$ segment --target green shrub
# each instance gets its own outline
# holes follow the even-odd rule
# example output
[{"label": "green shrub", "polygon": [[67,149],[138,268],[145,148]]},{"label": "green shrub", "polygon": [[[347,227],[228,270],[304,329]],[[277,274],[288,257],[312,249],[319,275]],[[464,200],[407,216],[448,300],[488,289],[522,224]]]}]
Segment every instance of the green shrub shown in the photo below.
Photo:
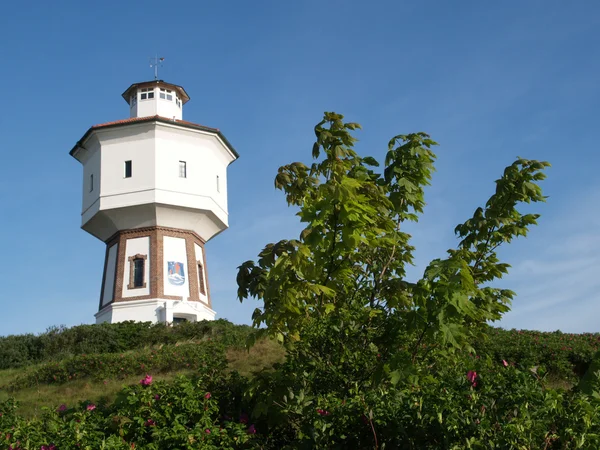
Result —
[{"label": "green shrub", "polygon": [[488,339],[478,340],[473,344],[478,354],[487,355],[496,360],[505,360],[517,364],[521,369],[526,370],[535,366],[544,366],[550,375],[557,379],[576,381],[584,375],[590,365],[593,356],[600,348],[600,334],[585,333],[581,334],[567,334],[559,332],[545,332],[522,330],[506,330],[490,327],[487,332]]},{"label": "green shrub", "polygon": [[215,321],[189,322],[174,326],[137,322],[127,322],[111,324],[89,325],[82,325],[69,328],[63,327],[51,327],[48,331],[37,336],[31,334],[15,336],[0,337],[0,369],[18,368],[45,361],[56,361],[77,355],[99,353],[117,353],[162,344],[173,344],[181,341],[211,339],[219,340],[227,346],[243,346],[251,328],[244,325],[235,325],[225,320],[221,319]]},{"label": "green shrub", "polygon": [[151,372],[155,373],[173,371],[182,369],[199,370],[205,373],[214,373],[224,370],[227,364],[223,344],[207,341],[199,344],[168,345],[153,350],[149,349],[134,352],[81,355],[65,359],[58,362],[45,363],[31,372],[19,377],[8,386],[7,390],[14,390],[44,384],[60,384],[73,380],[91,377],[95,380],[102,380],[127,377],[133,375]]}]

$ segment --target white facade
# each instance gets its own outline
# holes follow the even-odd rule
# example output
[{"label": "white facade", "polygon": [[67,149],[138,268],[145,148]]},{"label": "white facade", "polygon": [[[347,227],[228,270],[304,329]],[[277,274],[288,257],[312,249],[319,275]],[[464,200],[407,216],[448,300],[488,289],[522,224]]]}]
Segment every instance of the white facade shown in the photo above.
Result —
[{"label": "white facade", "polygon": [[182,115],[183,106],[189,99],[186,92],[182,87],[157,80],[152,82],[146,82],[132,85],[123,95],[123,97],[130,107],[130,118],[155,116],[159,116],[171,119],[182,120]]},{"label": "white facade", "polygon": [[163,322],[172,323],[175,318],[181,318],[191,321],[214,320],[216,312],[201,302],[195,302],[158,299],[151,299],[147,300],[137,300],[125,302],[112,303],[95,314],[97,324],[105,322],[113,323],[127,321],[150,322]]},{"label": "white facade", "polygon": [[219,130],[183,121],[183,106],[190,98],[182,87],[157,80],[132,84],[122,95],[129,106],[129,119],[92,126],[69,153],[83,165],[81,228],[108,244],[97,323],[130,320],[160,322],[172,322],[174,318],[193,320],[213,319],[216,312],[212,310],[203,244],[228,227],[227,168],[238,156]]},{"label": "white facade", "polygon": [[106,267],[104,283],[102,291],[101,307],[103,307],[109,303],[113,300],[115,279],[116,273],[117,256],[118,244],[113,244],[109,249],[106,263]]},{"label": "white facade", "polygon": [[[165,295],[174,296],[179,296],[186,300],[190,295],[189,278],[192,271],[196,269],[188,267],[188,261],[186,249],[186,243],[184,239],[166,236],[163,236],[163,252],[164,256],[163,265],[163,273],[167,275],[163,277],[163,289]],[[169,264],[173,265],[176,264],[179,266],[171,268]],[[183,277],[178,277],[180,272]]]},{"label": "white facade", "polygon": [[126,243],[125,258],[125,262],[129,262],[129,258],[132,258],[137,255],[141,255],[145,258],[144,265],[144,280],[146,280],[146,287],[140,287],[130,288],[130,279],[131,275],[130,264],[124,264],[124,269],[122,275],[123,279],[122,298],[150,295],[150,284],[148,281],[150,278],[150,266],[152,262],[150,259],[150,238],[146,236],[132,239],[127,239]]},{"label": "white facade", "polygon": [[[82,228],[104,241],[120,230],[151,226],[161,226],[193,230],[206,241],[228,227],[227,182],[227,166],[237,158],[219,136],[207,131],[181,127],[175,122],[148,121],[115,128],[99,129],[82,144],[77,154],[84,167],[82,217]],[[129,160],[131,167],[131,177],[125,177],[125,166]],[[181,174],[181,164],[185,164],[185,177]],[[90,191],[90,180],[93,176],[94,186]]]}]

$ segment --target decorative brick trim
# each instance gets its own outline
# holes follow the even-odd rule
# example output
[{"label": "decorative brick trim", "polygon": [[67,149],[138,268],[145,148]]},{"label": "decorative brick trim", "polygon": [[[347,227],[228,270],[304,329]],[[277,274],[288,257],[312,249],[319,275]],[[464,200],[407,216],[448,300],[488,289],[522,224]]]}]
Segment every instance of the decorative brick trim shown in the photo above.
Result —
[{"label": "decorative brick trim", "polygon": [[212,308],[212,300],[211,296],[209,278],[207,266],[207,261],[205,248],[203,243],[201,246],[202,247],[203,261],[203,266],[206,288],[206,295],[207,301],[206,303],[211,310]]},{"label": "decorative brick trim", "polygon": [[189,285],[190,292],[189,301],[200,301],[198,283],[197,276],[195,276],[195,266],[196,262],[195,249],[195,242],[193,237],[188,236],[184,238],[186,243],[186,253],[187,257]]},{"label": "decorative brick trim", "polygon": [[[115,292],[113,296],[113,300],[105,305],[105,307],[112,303],[135,300],[149,299],[154,298],[155,294],[152,290],[152,282],[150,283],[150,294],[130,297],[123,297],[124,278],[126,261],[126,246],[127,240],[142,237],[149,237],[150,253],[152,256],[152,228],[146,228],[142,229],[124,230],[112,236],[110,240],[118,240],[118,246],[116,269],[116,273],[114,287]],[[151,256],[149,264],[149,273],[151,278],[154,262]],[[130,273],[130,284],[131,282],[131,271]]]},{"label": "decorative brick trim", "polygon": [[[105,266],[99,308],[101,310],[113,303],[117,303],[155,298],[170,300],[185,300],[180,296],[164,295],[164,236],[185,239],[188,269],[188,285],[190,290],[189,301],[198,301],[212,308],[206,261],[205,241],[193,231],[163,227],[144,227],[144,228],[124,230],[117,232],[106,241],[107,247],[105,258]],[[129,264],[129,282],[128,289],[134,289],[133,284],[133,260],[137,258],[143,258],[148,265],[148,255],[137,254],[126,258],[126,244],[129,239],[134,239],[141,237],[149,237],[149,256],[148,279],[144,279],[144,288],[149,285],[150,294],[130,297],[122,297],[126,264]],[[108,251],[113,244],[118,244],[113,297],[111,301],[102,306],[103,292],[108,261]],[[201,299],[198,272],[198,264],[202,264],[205,280],[206,302]],[[195,245],[202,247],[203,261],[197,261],[195,252]]]},{"label": "decorative brick trim", "polygon": [[119,231],[112,235],[106,242],[110,242],[118,238],[123,235],[135,235],[132,237],[140,237],[150,235],[151,232],[156,231],[160,231],[168,233],[167,236],[180,237],[185,237],[182,235],[188,235],[192,236],[203,245],[207,242],[196,233],[189,230],[157,226],[153,226],[149,227],[131,229]]},{"label": "decorative brick trim", "polygon": [[[129,282],[128,287],[127,285],[128,290],[139,289],[145,289],[147,286],[147,282],[145,274],[146,270],[146,266],[148,257],[148,255],[137,254],[132,256],[128,257],[130,271],[129,274]],[[140,259],[144,261],[143,272],[143,282],[142,286],[134,286],[135,264],[135,260],[137,260]],[[150,238],[149,243],[150,245]]]},{"label": "decorative brick trim", "polygon": [[105,254],[105,258],[101,286],[99,302],[99,310],[101,310],[103,306],[102,304],[103,300],[106,280],[107,273],[107,269],[109,257],[109,251],[111,247],[111,245],[107,245],[106,248]]}]

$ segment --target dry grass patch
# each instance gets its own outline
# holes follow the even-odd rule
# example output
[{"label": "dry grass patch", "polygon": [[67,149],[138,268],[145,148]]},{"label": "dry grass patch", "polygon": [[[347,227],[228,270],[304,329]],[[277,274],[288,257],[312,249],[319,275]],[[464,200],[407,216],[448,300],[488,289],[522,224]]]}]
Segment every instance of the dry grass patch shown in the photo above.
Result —
[{"label": "dry grass patch", "polygon": [[271,369],[275,363],[283,362],[285,356],[285,351],[283,347],[275,341],[270,339],[258,340],[249,350],[241,348],[229,348],[226,353],[229,367],[232,370],[236,370],[242,375],[250,377],[264,369]]}]

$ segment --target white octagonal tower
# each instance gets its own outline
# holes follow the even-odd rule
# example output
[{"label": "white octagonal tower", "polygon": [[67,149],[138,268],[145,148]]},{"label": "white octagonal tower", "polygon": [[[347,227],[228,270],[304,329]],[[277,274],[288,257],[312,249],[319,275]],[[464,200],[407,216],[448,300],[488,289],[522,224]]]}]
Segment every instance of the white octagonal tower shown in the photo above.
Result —
[{"label": "white octagonal tower", "polygon": [[69,153],[83,165],[82,228],[107,244],[97,323],[127,321],[176,322],[185,320],[215,319],[208,284],[204,243],[228,227],[227,196],[227,167],[239,156],[219,130],[182,120],[182,110],[189,97],[182,87],[159,80],[132,84],[122,95],[130,107],[130,118],[92,126]]}]

